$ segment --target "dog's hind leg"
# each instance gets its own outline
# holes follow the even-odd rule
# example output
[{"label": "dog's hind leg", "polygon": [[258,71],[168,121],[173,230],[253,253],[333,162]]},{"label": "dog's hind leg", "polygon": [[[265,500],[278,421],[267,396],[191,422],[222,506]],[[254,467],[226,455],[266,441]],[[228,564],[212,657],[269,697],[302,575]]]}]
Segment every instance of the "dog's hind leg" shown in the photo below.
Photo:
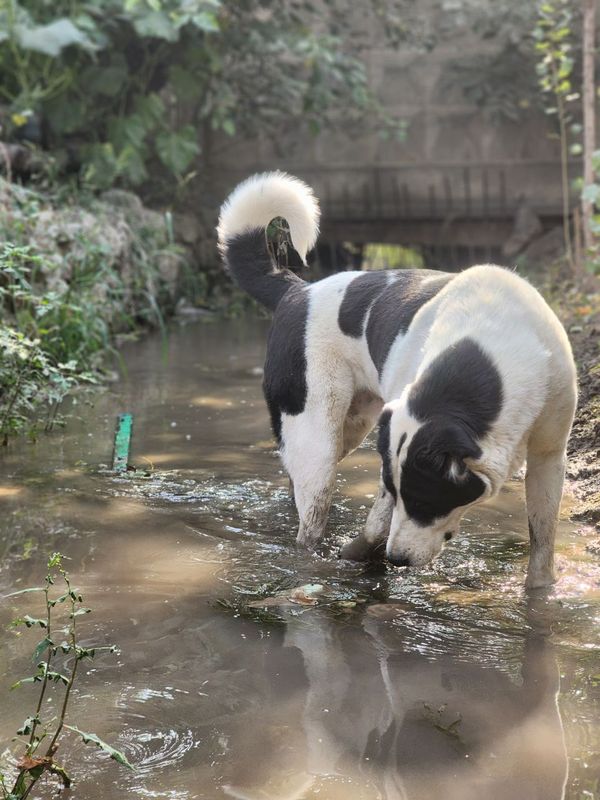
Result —
[{"label": "dog's hind leg", "polygon": [[327,522],[335,483],[337,463],[341,446],[341,428],[343,415],[337,425],[313,409],[296,416],[283,415],[281,456],[294,488],[294,497],[299,516],[299,528],[297,541],[312,549],[316,546],[323,536]]},{"label": "dog's hind leg", "polygon": [[526,496],[530,541],[530,555],[526,583],[527,588],[538,588],[554,583],[554,544],[564,479],[566,458],[564,451],[548,453],[528,452],[526,479]]},{"label": "dog's hind leg", "polygon": [[385,554],[385,544],[389,534],[394,505],[393,496],[388,492],[380,478],[377,497],[368,515],[364,531],[359,534],[356,538],[348,542],[341,548],[340,557],[345,559],[359,561],[383,558]]}]

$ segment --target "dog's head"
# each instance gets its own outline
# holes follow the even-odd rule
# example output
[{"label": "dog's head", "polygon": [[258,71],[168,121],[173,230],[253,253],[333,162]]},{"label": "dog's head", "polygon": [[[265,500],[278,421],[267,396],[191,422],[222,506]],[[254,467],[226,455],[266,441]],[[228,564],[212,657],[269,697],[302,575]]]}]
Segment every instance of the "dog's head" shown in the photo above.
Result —
[{"label": "dog's head", "polygon": [[492,358],[473,338],[464,337],[440,352],[425,368],[412,385],[407,385],[400,398],[386,405],[381,416],[379,449],[383,462],[382,472],[387,490],[394,497],[395,505],[386,551],[388,559],[396,564],[420,566],[431,560],[454,534],[465,508],[492,495],[492,484],[481,468],[482,450],[480,444],[490,432],[502,408],[503,388],[501,376]]},{"label": "dog's head", "polygon": [[421,422],[412,416],[402,401],[397,401],[384,407],[380,420],[378,447],[382,460],[382,474],[385,487],[394,499],[395,505],[386,550],[387,559],[397,566],[424,566],[440,552],[444,544],[456,533],[462,515],[467,507],[491,495],[491,485],[486,476],[477,471],[475,463],[482,455],[481,449],[466,425],[459,420],[440,415]]}]

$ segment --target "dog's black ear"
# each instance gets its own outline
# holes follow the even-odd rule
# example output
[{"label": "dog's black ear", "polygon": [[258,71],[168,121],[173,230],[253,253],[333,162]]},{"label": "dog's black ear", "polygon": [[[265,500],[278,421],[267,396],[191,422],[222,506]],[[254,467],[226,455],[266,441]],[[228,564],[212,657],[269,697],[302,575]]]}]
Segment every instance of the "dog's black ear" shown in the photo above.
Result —
[{"label": "dog's black ear", "polygon": [[397,492],[393,477],[392,471],[390,447],[390,429],[392,413],[391,409],[384,409],[379,420],[379,426],[377,448],[380,454],[382,461],[382,480],[387,490],[392,496],[395,503],[397,500]]},{"label": "dog's black ear", "polygon": [[469,470],[465,462],[466,458],[479,458],[482,452],[477,443],[467,429],[459,424],[455,423],[432,429],[431,438],[424,454],[430,468],[441,477],[456,482],[462,482],[468,478]]},{"label": "dog's black ear", "polygon": [[468,468],[465,459],[480,457],[482,452],[472,434],[459,421],[451,423],[432,420],[421,427],[414,436],[409,447],[408,455],[401,472],[400,491],[408,517],[423,525],[430,525],[433,520],[443,518],[453,510],[474,502],[484,494],[486,486],[481,477]]}]

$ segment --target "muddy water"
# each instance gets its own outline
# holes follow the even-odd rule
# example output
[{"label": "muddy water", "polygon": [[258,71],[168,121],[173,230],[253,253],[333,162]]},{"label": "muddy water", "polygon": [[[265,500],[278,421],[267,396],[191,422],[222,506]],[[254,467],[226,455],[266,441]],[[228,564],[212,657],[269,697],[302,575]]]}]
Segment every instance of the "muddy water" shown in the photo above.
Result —
[{"label": "muddy water", "polygon": [[[463,533],[431,568],[417,573],[347,564],[335,558],[336,541],[359,530],[376,486],[378,458],[369,442],[342,465],[331,525],[330,556],[314,557],[294,546],[295,516],[272,444],[260,387],[266,323],[244,322],[195,324],[172,331],[166,346],[157,338],[126,348],[127,376],[89,406],[77,405],[68,430],[1,454],[0,595],[40,582],[48,553],[57,549],[69,556],[69,569],[93,611],[81,624],[85,641],[116,642],[120,656],[99,655],[86,669],[73,699],[71,721],[120,747],[137,767],[131,774],[73,739],[61,756],[76,778],[73,798],[246,798],[254,800],[346,799],[545,800],[600,797],[600,569],[586,548],[591,538],[563,520],[558,548],[559,581],[548,596],[527,597],[522,589],[527,550],[522,484],[513,481],[495,502],[469,515]],[[0,752],[33,706],[32,688],[9,692],[10,683],[30,670],[30,655],[38,635],[6,630],[16,611],[37,614],[35,594],[0,602]],[[107,472],[116,413],[124,409],[134,413],[133,474],[119,478]],[[294,588],[308,584],[307,604],[290,601]]]}]

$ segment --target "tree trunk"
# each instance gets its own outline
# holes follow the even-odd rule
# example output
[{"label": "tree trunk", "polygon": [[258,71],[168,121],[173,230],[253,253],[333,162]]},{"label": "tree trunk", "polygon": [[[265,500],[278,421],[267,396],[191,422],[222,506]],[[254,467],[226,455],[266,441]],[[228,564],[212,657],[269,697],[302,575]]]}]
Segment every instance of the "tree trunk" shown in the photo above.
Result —
[{"label": "tree trunk", "polygon": [[[595,67],[595,32],[596,0],[583,0],[583,146],[583,165],[584,173],[583,178],[585,187],[592,185],[595,181],[592,157],[595,149]],[[582,200],[583,239],[585,251],[589,251],[594,243],[594,238],[591,228],[591,220],[593,212],[593,204],[586,200]]]}]

